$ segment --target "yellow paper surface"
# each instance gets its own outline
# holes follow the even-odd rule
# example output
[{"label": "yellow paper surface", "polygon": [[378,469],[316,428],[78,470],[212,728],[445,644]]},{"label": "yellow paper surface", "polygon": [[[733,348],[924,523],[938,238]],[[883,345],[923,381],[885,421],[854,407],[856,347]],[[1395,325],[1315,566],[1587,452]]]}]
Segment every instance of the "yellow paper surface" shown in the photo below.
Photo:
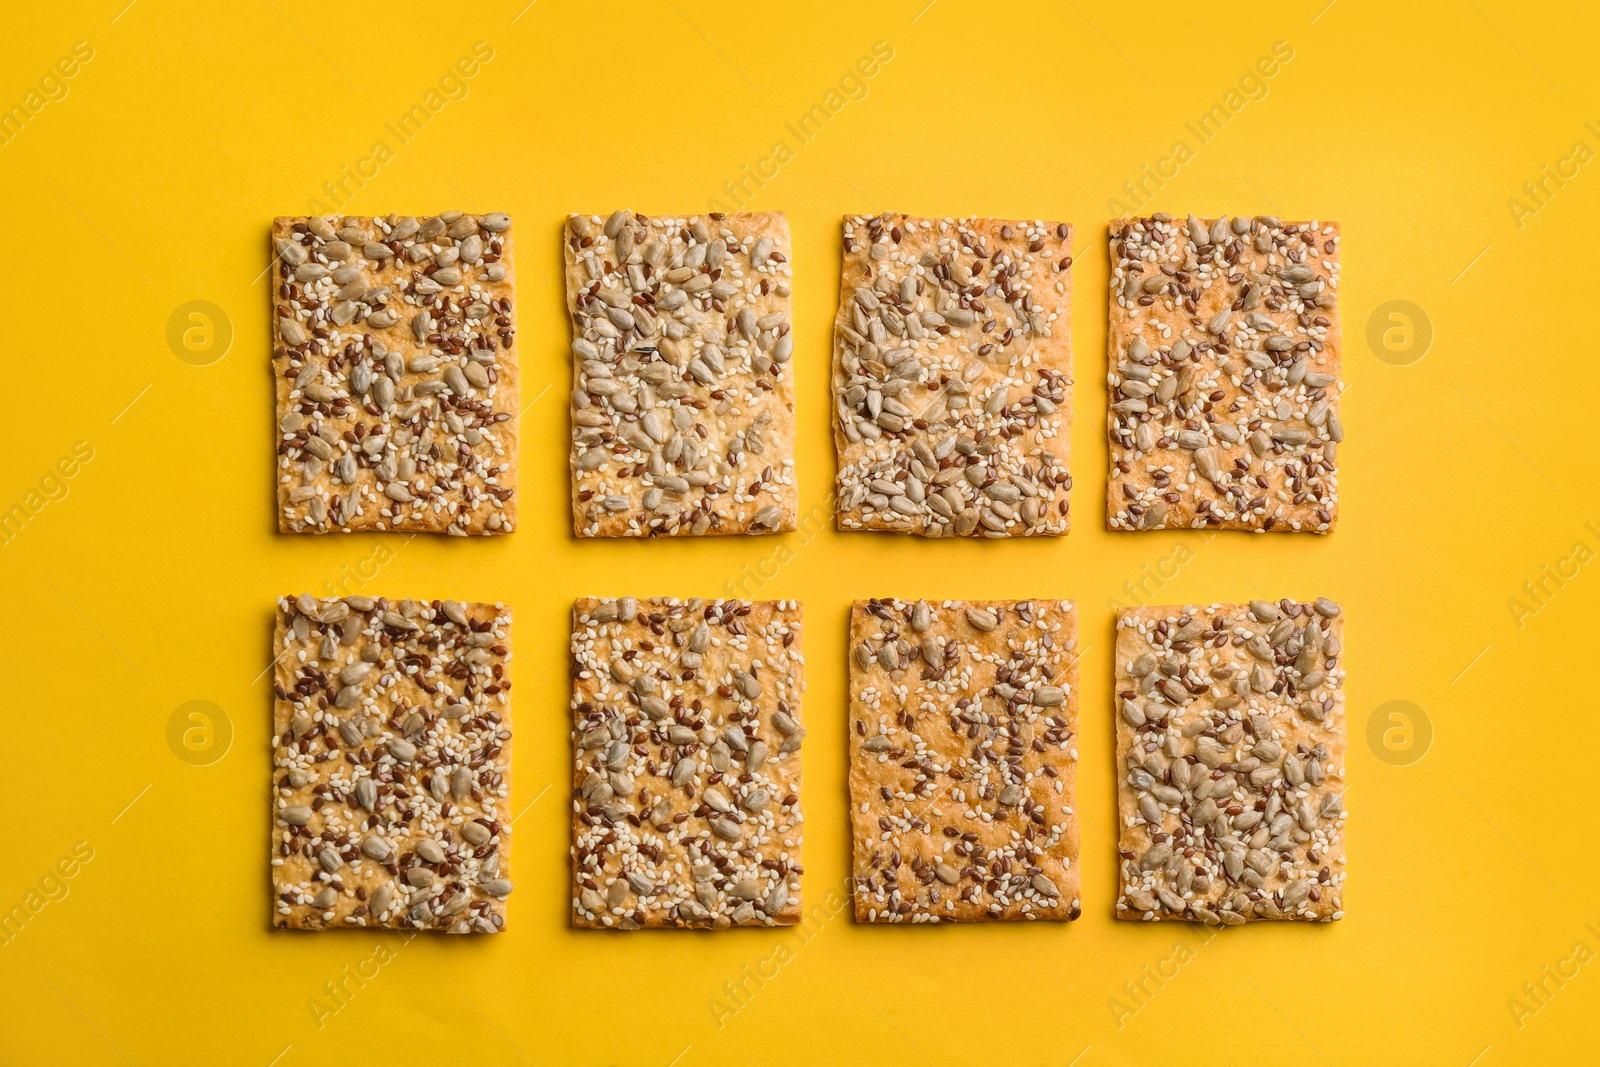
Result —
[{"label": "yellow paper surface", "polygon": [[[1600,595],[1591,261],[1600,186],[1600,87],[1588,4],[1256,2],[1194,8],[1122,4],[816,3],[317,4],[287,0],[218,5],[110,2],[12,6],[0,53],[0,201],[6,205],[6,445],[0,469],[6,828],[0,851],[0,1063],[256,1065],[463,1059],[485,1064],[1020,1063],[1222,1062],[1544,1064],[1591,1058],[1600,999],[1600,906],[1594,838],[1592,637]],[[273,933],[268,927],[269,640],[274,597],[301,591],[506,601],[515,611],[514,869],[509,932],[491,939]],[[521,531],[490,540],[275,534],[266,248],[274,214],[419,212],[507,210],[516,222],[522,376]],[[568,930],[567,616],[583,594],[798,597],[807,611],[805,930],[600,936]],[[1076,225],[1073,533],[1064,540],[946,543],[832,531],[828,366],[842,214],[877,210],[1064,220]],[[854,597],[1073,597],[1081,607],[1083,918],[1073,924],[863,929],[846,913],[845,624]],[[1347,919],[1327,927],[1267,924],[1223,932],[1115,922],[1110,638],[1115,605],[1319,596],[1345,605],[1350,736]],[[1333,219],[1343,224],[1344,424],[1340,529],[1330,538],[1104,531],[1106,218],[1154,210]],[[568,535],[566,395],[571,383],[557,241],[566,211],[689,213],[743,206],[787,211],[792,232],[802,531],[788,536],[579,543]]]}]

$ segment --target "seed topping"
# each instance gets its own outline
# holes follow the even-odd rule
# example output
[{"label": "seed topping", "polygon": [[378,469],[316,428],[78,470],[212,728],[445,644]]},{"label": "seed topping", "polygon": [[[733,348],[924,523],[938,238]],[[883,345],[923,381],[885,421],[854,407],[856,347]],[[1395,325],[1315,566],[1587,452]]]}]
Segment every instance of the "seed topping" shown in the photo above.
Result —
[{"label": "seed topping", "polygon": [[1124,609],[1119,613],[1116,649],[1116,724],[1121,888],[1115,914],[1123,919],[1176,919],[1231,925],[1266,919],[1329,921],[1343,918],[1345,744],[1341,614],[1336,604],[1322,597],[1313,603],[1253,601],[1249,604]]},{"label": "seed topping", "polygon": [[1077,918],[1081,911],[1078,868],[1079,835],[1075,805],[1077,746],[1076,612],[1069,601],[912,602],[889,599],[857,601],[852,609],[850,663],[850,785],[855,913],[858,921],[898,923]]},{"label": "seed topping", "polygon": [[279,600],[275,642],[274,687],[273,855],[274,923],[278,928],[321,929],[351,926],[493,934],[505,926],[505,899],[510,893],[510,612],[501,605],[354,597],[323,600],[304,594]]},{"label": "seed topping", "polygon": [[1068,527],[1068,464],[1072,382],[1069,329],[1071,227],[1061,223],[915,217],[887,214],[845,218],[843,288],[836,324],[833,387],[835,439],[839,461],[837,513],[840,529],[897,531],[935,537],[1064,534]]},{"label": "seed topping", "polygon": [[508,533],[514,528],[518,393],[509,218],[501,213],[479,216],[452,211],[432,217],[280,217],[274,222],[274,375],[277,401],[279,522],[281,532],[418,531],[461,535]]},{"label": "seed topping", "polygon": [[1337,451],[1344,434],[1339,412],[1341,344],[1337,301],[1340,273],[1338,224],[1321,222],[1288,223],[1268,216],[1178,220],[1161,215],[1112,221],[1109,352],[1109,529],[1214,528],[1329,534],[1337,521]]}]

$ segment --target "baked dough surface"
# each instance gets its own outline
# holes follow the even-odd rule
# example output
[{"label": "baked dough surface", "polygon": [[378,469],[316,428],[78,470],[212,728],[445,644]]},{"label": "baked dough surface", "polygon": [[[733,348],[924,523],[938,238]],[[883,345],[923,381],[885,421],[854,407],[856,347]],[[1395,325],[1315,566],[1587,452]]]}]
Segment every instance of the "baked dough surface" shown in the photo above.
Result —
[{"label": "baked dough surface", "polygon": [[1338,520],[1337,448],[1344,435],[1340,417],[1339,226],[1328,222],[1286,222],[1266,216],[1179,220],[1157,215],[1111,221],[1108,356],[1110,465],[1107,501],[1107,528],[1121,530],[1215,528],[1259,531],[1331,533]]},{"label": "baked dough surface", "polygon": [[794,925],[800,917],[802,815],[800,806],[803,668],[800,605],[794,601],[624,599],[581,598],[574,604],[571,652],[574,764],[572,925],[612,929]]},{"label": "baked dough surface", "polygon": [[361,926],[492,934],[504,928],[510,872],[510,612],[502,605],[355,597],[320,599],[304,594],[279,600],[275,628],[272,880],[274,926],[310,930]]},{"label": "baked dough surface", "polygon": [[842,288],[834,335],[833,422],[838,464],[836,519],[841,530],[882,530],[937,537],[1051,535],[1067,532],[1072,372],[1070,330],[1071,227],[1064,223],[966,218],[922,218],[886,213],[844,219]]},{"label": "baked dough surface", "polygon": [[1115,913],[1121,919],[1176,919],[1234,925],[1261,919],[1330,921],[1343,917],[1346,734],[1342,655],[1343,615],[1337,603],[1321,598],[1307,604],[1288,601],[1119,610],[1115,655],[1120,890]]},{"label": "baked dough surface", "polygon": [[1075,807],[1078,731],[1076,608],[1070,601],[924,601],[872,600],[854,602],[850,632],[850,788],[855,916],[861,922],[922,922],[1077,918],[1081,911],[1078,868],[1079,828]]},{"label": "baked dough surface", "polygon": [[516,461],[520,404],[510,218],[502,213],[471,215],[451,210],[434,217],[279,217],[273,224],[273,372],[277,413],[277,489],[280,532],[312,533],[396,530],[464,535],[510,533],[516,526]]}]

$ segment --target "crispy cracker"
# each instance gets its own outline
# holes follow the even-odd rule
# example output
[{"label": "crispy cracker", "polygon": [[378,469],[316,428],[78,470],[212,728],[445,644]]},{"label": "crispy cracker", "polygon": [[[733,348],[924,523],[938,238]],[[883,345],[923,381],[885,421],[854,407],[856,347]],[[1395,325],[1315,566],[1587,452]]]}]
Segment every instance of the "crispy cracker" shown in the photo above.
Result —
[{"label": "crispy cracker", "polygon": [[841,301],[834,332],[833,421],[838,463],[837,522],[842,530],[881,530],[935,536],[1063,535],[1067,530],[1072,372],[1069,322],[1071,227],[1063,223],[886,215],[845,217]]},{"label": "crispy cracker", "polygon": [[516,463],[519,399],[510,220],[505,214],[470,215],[452,211],[433,217],[279,217],[273,224],[274,262],[273,369],[278,419],[278,507],[280,532],[314,533],[391,530],[465,535],[507,533],[516,526]]},{"label": "crispy cracker", "polygon": [[1115,655],[1120,891],[1115,915],[1124,919],[1175,919],[1234,925],[1261,919],[1329,921],[1343,917],[1345,723],[1342,654],[1343,617],[1337,604],[1320,598],[1312,604],[1289,601],[1119,610]]},{"label": "crispy cracker", "polygon": [[275,638],[273,845],[274,926],[310,930],[357,927],[496,933],[505,926],[510,867],[510,614],[503,606],[357,597],[323,600],[303,595],[279,600]]},{"label": "crispy cracker", "polygon": [[856,921],[921,922],[1077,918],[1081,911],[1078,868],[1079,832],[1075,803],[1077,755],[1076,611],[1069,601],[925,601],[873,600],[855,602],[851,614],[850,717],[850,791]]},{"label": "crispy cracker", "polygon": [[1337,448],[1344,435],[1340,418],[1339,227],[1329,222],[1285,223],[1272,217],[1177,220],[1161,215],[1111,222],[1109,465],[1107,527],[1120,530],[1211,527],[1259,531],[1330,533],[1337,522]]},{"label": "crispy cracker", "polygon": [[800,919],[800,796],[803,670],[800,605],[794,601],[763,601],[582,598],[574,604],[572,646],[574,739],[572,923],[577,927],[622,929],[791,925]]},{"label": "crispy cracker", "polygon": [[620,211],[608,216],[569,215],[563,244],[568,308],[573,328],[572,503],[574,533],[581,537],[771,533],[795,530],[797,518],[790,243],[784,215],[773,212],[654,218]]}]

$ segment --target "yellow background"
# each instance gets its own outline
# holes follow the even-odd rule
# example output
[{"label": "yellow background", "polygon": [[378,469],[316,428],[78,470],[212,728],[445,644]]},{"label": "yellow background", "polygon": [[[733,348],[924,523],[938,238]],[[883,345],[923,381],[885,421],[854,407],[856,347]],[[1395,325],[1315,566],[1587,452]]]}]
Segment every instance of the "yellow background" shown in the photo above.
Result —
[{"label": "yellow background", "polygon": [[[41,903],[0,946],[0,1063],[301,1064],[389,1059],[676,1064],[840,1062],[1110,1064],[1151,1061],[1496,1064],[1592,1061],[1600,987],[1592,739],[1600,506],[1594,495],[1593,249],[1600,177],[1575,161],[1536,203],[1522,186],[1600,139],[1592,6],[1301,0],[1220,5],[1038,4],[1025,11],[951,0],[805,5],[678,0],[632,5],[552,0],[430,4],[104,2],[9,6],[0,45],[0,107],[18,103],[81,40],[94,55],[0,150],[7,373],[0,511],[23,505],[29,521],[0,545],[5,705],[0,911]],[[1073,532],[1063,541],[944,543],[857,534],[578,544],[566,533],[567,329],[558,288],[560,222],[565,211],[699,212],[782,142],[792,151],[741,199],[788,213],[793,232],[802,516],[824,517],[832,470],[826,372],[842,213],[881,210],[1071,220],[1077,227]],[[517,618],[516,879],[508,934],[490,940],[270,933],[266,881],[270,610],[280,593],[344,591],[507,601]],[[523,381],[521,532],[491,541],[274,534],[265,267],[269,218],[315,201],[359,213],[507,210],[516,219]],[[764,572],[741,589],[804,600],[808,625],[805,892],[814,930],[600,936],[568,930],[566,612],[575,594],[726,595],[729,582]],[[849,601],[868,596],[1075,597],[1082,609],[1083,918],[1075,924],[866,929],[827,908],[846,883],[843,635]],[[1322,594],[1346,605],[1350,743],[1348,918],[1332,926],[1260,925],[1210,938],[1182,926],[1115,923],[1109,650],[1113,601],[1169,603]],[[1344,226],[1345,426],[1341,527],[1333,537],[1107,533],[1103,528],[1105,218],[1125,208],[1334,219]],[[494,54],[404,145],[385,126],[422,102],[478,40]],[[232,346],[177,353],[166,336],[174,310],[199,299],[222,310]],[[821,103],[881,40],[894,53],[804,145],[784,125]],[[173,711],[195,699],[215,704],[213,748],[180,759],[167,737]],[[1228,96],[1280,40],[1294,53],[1253,98]],[[1395,299],[1415,305],[1385,348],[1368,345],[1368,319]],[[1169,160],[1181,140],[1191,156],[1140,204],[1122,185]],[[1221,103],[1228,120],[1203,144],[1186,125]],[[1397,699],[1410,713],[1369,742],[1369,719]],[[48,476],[80,441],[94,454],[60,485]],[[93,855],[58,884],[49,875],[82,841]],[[325,181],[368,173],[330,202]]]}]

